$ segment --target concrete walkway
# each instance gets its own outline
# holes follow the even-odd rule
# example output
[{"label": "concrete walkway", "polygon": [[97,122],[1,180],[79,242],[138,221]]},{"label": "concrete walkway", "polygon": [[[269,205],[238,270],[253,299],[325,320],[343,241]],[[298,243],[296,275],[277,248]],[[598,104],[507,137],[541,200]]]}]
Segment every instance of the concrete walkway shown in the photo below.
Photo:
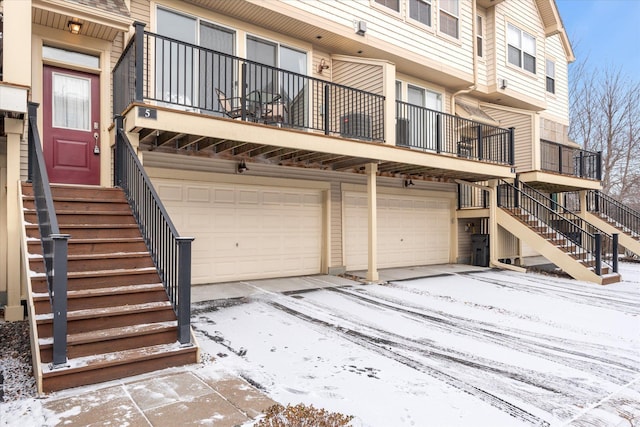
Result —
[{"label": "concrete walkway", "polygon": [[208,378],[195,370],[175,368],[128,379],[119,384],[108,383],[101,386],[89,386],[61,392],[43,402],[43,407],[56,415],[56,425],[75,426],[142,426],[167,427],[197,425],[214,425],[218,427],[230,427],[240,425],[255,418],[275,402],[240,377]]}]

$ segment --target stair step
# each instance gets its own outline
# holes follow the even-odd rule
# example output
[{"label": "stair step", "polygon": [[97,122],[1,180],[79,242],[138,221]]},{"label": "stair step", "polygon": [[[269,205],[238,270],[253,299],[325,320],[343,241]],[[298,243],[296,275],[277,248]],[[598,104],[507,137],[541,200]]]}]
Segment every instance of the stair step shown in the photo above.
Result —
[{"label": "stair step", "polygon": [[[69,311],[67,315],[67,334],[72,334],[96,330],[130,326],[140,323],[149,323],[176,320],[175,313],[170,302],[165,300],[160,302],[149,302],[141,304],[133,304],[121,306],[85,309]],[[52,336],[53,315],[49,313],[35,315],[39,337],[45,338]]]},{"label": "stair step", "polygon": [[[125,238],[140,237],[140,231],[136,223],[132,224],[85,224],[73,225],[71,224],[61,225],[60,230],[61,234],[68,234],[73,238],[85,239],[94,238],[114,238],[121,237]],[[40,233],[37,224],[30,223],[25,225],[27,237],[39,239]]]},{"label": "stair step", "polygon": [[[81,254],[68,256],[67,269],[69,273],[99,271],[107,271],[111,270],[145,268],[154,266],[153,261],[148,251],[143,252],[118,253],[104,254]],[[43,274],[45,271],[44,259],[41,257],[30,257],[30,270],[34,272]]]},{"label": "stair step", "polygon": [[[122,189],[116,188],[93,186],[51,184],[51,189],[52,195],[54,200],[78,200],[87,201],[100,200],[127,201]],[[22,190],[23,195],[33,197],[33,192],[31,184],[23,183]]]},{"label": "stair step", "polygon": [[620,282],[621,280],[621,275],[618,273],[608,273],[602,275],[602,285],[606,285]]},{"label": "stair step", "polygon": [[[140,252],[148,250],[146,245],[141,237],[131,237],[127,238],[108,238],[80,239],[70,238],[68,241],[68,255],[76,255],[85,253],[102,254],[121,252]],[[29,254],[42,254],[42,246],[40,240],[35,239],[27,242]]]},{"label": "stair step", "polygon": [[[140,269],[123,269],[93,272],[73,273],[68,275],[67,287],[69,291],[76,290],[80,290],[97,289],[107,287],[134,285],[152,284],[160,282],[160,279],[155,268],[144,268]],[[43,273],[39,275],[31,277],[32,288],[34,292],[48,292],[46,278]]]},{"label": "stair step", "polygon": [[[171,344],[177,340],[177,321],[168,321],[128,326],[129,327],[113,328],[73,334],[69,334],[67,338],[67,357],[70,359],[119,351],[124,351],[144,347],[163,344]],[[52,363],[53,337],[39,339],[40,354],[42,363]]]},{"label": "stair step", "polygon": [[[131,214],[131,212],[113,211],[89,211],[85,212],[69,211],[55,211],[60,228],[75,225],[106,225],[129,224],[136,224],[135,218]],[[38,222],[36,211],[25,211],[24,218],[27,223],[35,224]]]},{"label": "stair step", "polygon": [[[69,290],[67,294],[68,311],[72,311],[96,308],[102,308],[123,305],[166,301],[167,295],[162,283],[97,288],[91,289]],[[48,291],[32,294],[36,314],[40,314],[51,313],[51,305]]]},{"label": "stair step", "polygon": [[109,353],[72,359],[69,360],[69,367],[53,368],[47,365],[43,365],[43,391],[48,393],[53,391],[111,380],[175,366],[196,363],[197,359],[197,350],[195,346],[182,347],[177,343],[157,345],[142,348]]}]

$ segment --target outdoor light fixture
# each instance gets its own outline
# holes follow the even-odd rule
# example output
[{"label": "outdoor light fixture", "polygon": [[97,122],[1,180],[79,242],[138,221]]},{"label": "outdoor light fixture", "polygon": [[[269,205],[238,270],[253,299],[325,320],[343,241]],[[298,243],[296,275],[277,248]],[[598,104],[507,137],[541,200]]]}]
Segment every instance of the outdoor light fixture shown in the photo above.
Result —
[{"label": "outdoor light fixture", "polygon": [[323,70],[329,69],[329,63],[328,65],[323,57],[317,67],[317,72],[322,74]]},{"label": "outdoor light fixture", "polygon": [[404,187],[408,187],[413,186],[415,185],[410,177],[404,180]]},{"label": "outdoor light fixture", "polygon": [[249,170],[244,160],[243,160],[238,164],[237,171],[239,173],[244,173],[244,172]]},{"label": "outdoor light fixture", "polygon": [[82,25],[80,22],[74,21],[68,21],[68,23],[67,25],[69,30],[71,34],[77,35],[80,32]]},{"label": "outdoor light fixture", "polygon": [[364,36],[367,30],[367,25],[366,21],[357,21],[354,23],[355,29],[355,31],[357,35]]}]

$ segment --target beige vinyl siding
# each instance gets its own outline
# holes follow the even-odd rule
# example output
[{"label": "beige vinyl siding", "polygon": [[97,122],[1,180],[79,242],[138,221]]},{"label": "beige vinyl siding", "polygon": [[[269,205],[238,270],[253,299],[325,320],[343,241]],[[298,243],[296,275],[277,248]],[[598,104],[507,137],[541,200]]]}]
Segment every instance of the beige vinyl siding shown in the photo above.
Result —
[{"label": "beige vinyl siding", "polygon": [[545,84],[545,91],[547,103],[547,109],[542,115],[553,117],[556,120],[566,124],[569,124],[569,105],[568,72],[568,65],[559,35],[555,35],[547,38],[546,49],[546,57],[542,65],[546,68],[546,58],[555,61],[555,95],[546,91],[546,69],[544,70]]},{"label": "beige vinyl siding", "polygon": [[[285,168],[279,166],[257,163],[247,163],[252,176],[298,180],[329,183],[331,192],[330,199],[331,203],[329,239],[331,245],[330,252],[330,260],[326,260],[329,268],[339,268],[343,266],[342,223],[341,184],[356,184],[366,186],[366,175],[341,172],[333,172],[319,169]],[[204,157],[180,156],[172,154],[153,152],[142,152],[144,167],[154,167],[168,169],[174,169],[178,168],[189,171],[197,171],[213,173],[236,174],[237,161],[220,160]],[[413,179],[415,185],[412,189],[431,191],[456,192],[456,185]],[[385,187],[402,188],[402,178],[378,177],[377,183],[379,188]]]},{"label": "beige vinyl siding", "polygon": [[499,107],[493,104],[481,104],[481,107],[492,117],[499,122],[501,127],[506,128],[515,127],[515,162],[517,173],[533,170],[533,162],[534,158],[533,153],[534,146],[533,141],[533,113],[527,113],[509,109],[505,107]]},{"label": "beige vinyl siding", "polygon": [[473,261],[472,252],[472,234],[483,234],[482,225],[483,218],[462,218],[458,220],[457,226],[458,242],[458,257],[456,261],[458,263],[469,264]]},{"label": "beige vinyl siding", "polygon": [[147,0],[131,0],[130,13],[131,17],[134,21],[149,22],[150,18],[151,2]]},{"label": "beige vinyl siding", "polygon": [[519,239],[509,232],[500,226],[498,226],[498,241],[496,258],[499,259],[509,258],[510,259],[519,257]]},{"label": "beige vinyl siding", "polygon": [[[496,44],[496,80],[507,79],[509,89],[541,102],[545,102],[545,76],[544,71],[545,49],[545,39],[542,24],[540,20],[536,5],[534,0],[505,1],[495,6]],[[536,41],[536,75],[510,64],[507,57],[507,27],[509,23],[535,37]]]},{"label": "beige vinyl siding", "polygon": [[[487,22],[487,18],[486,9],[478,7],[476,15],[481,17],[482,21],[483,31],[481,32],[482,40],[483,56],[477,58],[478,69],[478,83],[482,85],[487,85],[488,68],[487,53],[488,36]],[[476,30],[480,33],[480,29]]]},{"label": "beige vinyl siding", "polygon": [[[316,78],[324,80],[331,81],[332,79],[333,68],[332,63],[331,56],[328,52],[316,50],[314,50],[312,54],[312,66],[310,75]],[[326,64],[329,65],[329,68],[324,70],[320,73],[318,71],[318,67],[322,59],[324,59]]]},{"label": "beige vinyl siding", "polygon": [[[353,30],[354,21],[365,21],[367,25],[366,37],[377,39],[414,54],[430,58],[439,63],[444,63],[460,71],[467,73],[472,71],[472,56],[468,54],[472,50],[471,1],[460,1],[459,21],[460,27],[460,38],[456,40],[440,35],[422,26],[418,26],[406,22],[404,7],[401,14],[391,11],[387,12],[384,7],[372,7],[370,0],[313,0],[315,1],[292,2],[286,4],[329,20],[334,23]],[[437,13],[432,13],[432,29],[437,29]],[[437,2],[432,2],[433,11],[437,11]]]},{"label": "beige vinyl siding", "polygon": [[333,78],[333,82],[361,90],[381,95],[383,95],[383,66],[343,60],[334,60],[332,72]]},{"label": "beige vinyl siding", "polygon": [[488,9],[486,14],[485,31],[485,46],[486,76],[486,82],[483,82],[488,86],[490,86],[497,83],[496,70],[496,60],[497,62],[496,53],[496,32],[495,11],[495,7]]}]

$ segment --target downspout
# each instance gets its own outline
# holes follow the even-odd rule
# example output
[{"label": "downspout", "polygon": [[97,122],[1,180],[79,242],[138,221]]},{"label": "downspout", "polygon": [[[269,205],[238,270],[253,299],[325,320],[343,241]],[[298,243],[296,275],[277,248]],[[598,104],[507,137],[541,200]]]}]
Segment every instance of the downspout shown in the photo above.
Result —
[{"label": "downspout", "polygon": [[473,91],[477,88],[478,78],[478,70],[477,47],[477,17],[476,0],[472,0],[472,31],[473,71],[473,84],[469,88],[460,90],[454,93],[451,97],[450,114],[455,115],[455,99],[457,95],[469,93]]}]

